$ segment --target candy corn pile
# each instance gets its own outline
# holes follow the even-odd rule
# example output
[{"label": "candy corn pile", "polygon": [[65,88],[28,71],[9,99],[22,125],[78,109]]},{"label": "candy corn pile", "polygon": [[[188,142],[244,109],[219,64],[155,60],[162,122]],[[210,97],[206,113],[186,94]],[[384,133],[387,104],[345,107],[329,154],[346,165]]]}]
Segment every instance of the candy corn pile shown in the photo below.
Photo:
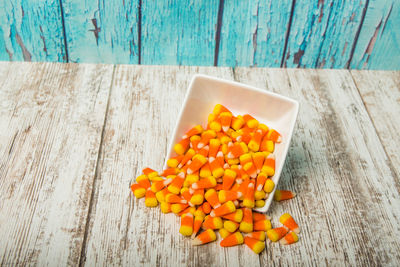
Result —
[{"label": "candy corn pile", "polygon": [[[260,253],[265,247],[266,235],[273,243],[280,240],[281,244],[291,244],[298,241],[299,228],[293,218],[285,212],[280,218],[283,227],[272,228],[269,216],[251,210],[265,205],[265,200],[275,187],[274,183],[271,178],[275,172],[275,159],[274,152],[275,144],[281,142],[281,135],[276,131],[259,122],[249,114],[235,116],[224,106],[217,104],[208,118],[207,130],[198,125],[189,130],[174,147],[177,156],[170,158],[167,162],[168,167],[161,174],[149,168],[143,169],[143,175],[138,176],[135,183],[131,184],[131,189],[137,199],[145,197],[145,206],[150,207],[157,207],[159,202],[162,213],[172,212],[181,217],[180,233],[185,236],[192,236],[192,245],[199,245],[211,242],[216,240],[216,229],[222,237],[221,247],[229,247],[244,243],[256,253]],[[277,190],[273,198],[277,201],[293,198],[295,194],[289,191]]]}]

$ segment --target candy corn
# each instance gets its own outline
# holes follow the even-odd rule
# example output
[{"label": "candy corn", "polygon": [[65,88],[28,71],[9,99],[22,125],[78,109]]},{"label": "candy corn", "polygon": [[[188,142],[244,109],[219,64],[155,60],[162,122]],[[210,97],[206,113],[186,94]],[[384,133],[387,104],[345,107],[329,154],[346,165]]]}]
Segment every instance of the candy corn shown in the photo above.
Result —
[{"label": "candy corn", "polygon": [[271,229],[272,227],[270,220],[261,220],[259,221],[255,221],[253,225],[254,232],[255,231],[267,231]]},{"label": "candy corn", "polygon": [[236,176],[236,172],[230,169],[226,169],[224,173],[223,180],[223,189],[225,190],[229,190],[233,184],[235,180]]},{"label": "candy corn", "polygon": [[211,206],[215,209],[221,206],[221,204],[219,200],[218,195],[215,189],[209,189],[205,194],[205,198]]},{"label": "candy corn", "polygon": [[192,214],[190,213],[186,213],[182,215],[181,220],[181,224],[179,232],[183,235],[186,236],[191,236],[193,232],[193,225],[194,219]]},{"label": "candy corn", "polygon": [[232,213],[228,214],[222,216],[222,218],[239,223],[242,221],[243,217],[243,210],[241,209],[236,209],[236,211]]},{"label": "candy corn", "polygon": [[224,170],[220,164],[219,161],[213,158],[210,158],[209,161],[210,169],[212,173],[212,177],[213,176],[216,178],[222,177],[224,174]]},{"label": "candy corn", "polygon": [[280,242],[282,245],[286,245],[296,243],[298,240],[299,239],[296,233],[294,232],[290,232],[280,240]]},{"label": "candy corn", "polygon": [[154,193],[155,192],[152,192],[149,188],[146,192],[145,197],[145,205],[148,207],[156,207],[158,204],[158,202]]},{"label": "candy corn", "polygon": [[202,155],[198,154],[192,158],[192,162],[188,165],[187,173],[190,174],[194,173],[195,172],[201,168],[207,161],[207,158]]},{"label": "candy corn", "polygon": [[195,126],[187,132],[186,133],[183,137],[182,135],[182,139],[186,139],[189,138],[194,135],[201,134],[203,131],[203,129],[201,125],[197,125]]},{"label": "candy corn", "polygon": [[263,231],[256,231],[258,232],[253,232],[246,234],[246,237],[252,238],[260,241],[265,241],[266,237],[265,232]]},{"label": "candy corn", "polygon": [[199,209],[197,211],[196,209],[195,216],[193,225],[193,229],[192,238],[194,238],[200,229],[205,217],[205,215],[203,211]]},{"label": "candy corn", "polygon": [[196,153],[194,149],[190,148],[191,149],[188,149],[184,156],[183,156],[181,161],[178,165],[178,168],[182,168],[189,160],[191,160]]},{"label": "candy corn", "polygon": [[177,195],[170,193],[165,196],[165,201],[168,203],[178,203],[185,204],[188,202],[185,199]]},{"label": "candy corn", "polygon": [[243,218],[240,224],[240,231],[242,232],[249,233],[253,231],[253,226],[252,213],[251,209],[247,208],[243,208]]},{"label": "candy corn", "polygon": [[165,187],[171,183],[173,179],[169,178],[169,179],[159,181],[152,183],[151,188],[151,190],[155,193],[162,190]]},{"label": "candy corn", "polygon": [[266,179],[264,186],[264,190],[267,194],[268,193],[272,192],[275,186],[275,183],[271,180],[273,179]]},{"label": "candy corn", "polygon": [[203,210],[205,214],[209,214],[210,213],[212,209],[211,208],[211,204],[210,206],[209,202],[204,202],[202,206]]},{"label": "candy corn", "polygon": [[246,115],[243,115],[243,118],[246,123],[246,124],[248,127],[253,129],[257,127],[259,123],[255,118],[248,114],[244,114]]},{"label": "candy corn", "polygon": [[167,213],[171,212],[171,204],[166,202],[161,202],[160,204],[160,208],[163,213]]},{"label": "candy corn", "polygon": [[253,217],[253,221],[257,222],[256,221],[266,220],[270,220],[271,218],[267,215],[262,213],[254,212],[252,214]]},{"label": "candy corn", "polygon": [[221,123],[222,129],[225,133],[226,132],[229,130],[231,124],[232,114],[233,113],[227,112],[221,112],[219,116]]},{"label": "candy corn", "polygon": [[171,157],[171,158],[167,160],[167,166],[171,168],[176,168],[179,164],[183,158],[185,156],[181,155],[177,155],[179,156]]},{"label": "candy corn", "polygon": [[278,227],[280,228],[276,228],[268,230],[267,233],[268,238],[273,242],[279,241],[281,238],[285,236],[288,231],[287,228],[283,227]]},{"label": "candy corn", "polygon": [[258,254],[262,251],[263,251],[265,247],[265,243],[263,241],[259,241],[259,240],[248,237],[246,237],[244,238],[244,242],[254,253]]},{"label": "candy corn", "polygon": [[141,198],[145,196],[147,190],[138,184],[132,184],[131,187],[131,189],[136,198],[140,199]]},{"label": "candy corn", "polygon": [[223,239],[232,234],[227,230],[224,228],[222,228],[218,230],[220,235]]},{"label": "candy corn", "polygon": [[223,204],[219,207],[211,211],[210,215],[213,217],[219,217],[224,215],[229,214],[235,211],[237,209],[232,201],[229,201]]},{"label": "candy corn", "polygon": [[233,221],[227,220],[224,223],[224,228],[230,232],[232,233],[236,231],[238,229],[239,225],[239,223]]},{"label": "candy corn", "polygon": [[212,242],[216,240],[216,236],[215,232],[211,229],[207,229],[196,237],[196,238],[192,240],[192,245],[202,245],[207,243]]},{"label": "candy corn", "polygon": [[282,139],[281,135],[276,130],[272,129],[270,129],[266,135],[269,140],[271,140],[276,143],[281,143]]},{"label": "candy corn", "polygon": [[150,180],[154,177],[158,176],[158,172],[157,172],[154,170],[150,168],[144,168],[142,171],[144,175],[146,175]]},{"label": "candy corn", "polygon": [[203,203],[204,199],[204,189],[196,189],[198,190],[194,190],[194,192],[189,202],[189,204],[193,206],[196,205],[201,205]]},{"label": "candy corn", "polygon": [[180,213],[182,211],[188,207],[190,206],[188,204],[176,203],[177,204],[172,204],[171,207],[171,211],[176,214]]},{"label": "candy corn", "polygon": [[256,130],[253,136],[249,142],[248,144],[248,148],[254,152],[255,152],[259,151],[262,137],[262,131],[263,130],[260,129]]},{"label": "candy corn", "polygon": [[174,151],[179,155],[184,155],[186,151],[189,147],[189,142],[191,141],[187,138],[188,139],[183,139],[178,143],[174,146]]},{"label": "candy corn", "polygon": [[182,175],[177,175],[173,180],[167,187],[170,192],[174,194],[179,194],[180,191],[183,185],[185,178],[184,180],[184,175],[185,174],[181,173]]},{"label": "candy corn", "polygon": [[262,168],[262,172],[263,172],[268,176],[273,176],[275,173],[275,156],[273,154],[269,154],[265,160]]},{"label": "candy corn", "polygon": [[198,182],[192,184],[191,187],[194,189],[199,189],[203,188],[204,189],[208,188],[212,188],[216,186],[217,183],[215,178],[212,176],[208,176],[210,177],[200,179]]},{"label": "candy corn", "polygon": [[254,182],[252,181],[248,184],[248,188],[243,200],[243,206],[249,208],[253,208],[255,206],[254,191]]},{"label": "candy corn", "polygon": [[282,215],[279,220],[282,224],[297,234],[301,233],[300,232],[300,230],[297,224],[291,215],[287,213],[286,213]]},{"label": "candy corn", "polygon": [[241,197],[242,195],[241,193],[236,191],[232,191],[220,190],[218,193],[218,198],[220,203],[224,203],[231,200],[235,200]]},{"label": "candy corn", "polygon": [[275,192],[274,196],[274,200],[277,201],[281,201],[290,199],[295,197],[297,195],[294,192],[286,190],[278,190],[278,188]]},{"label": "candy corn", "polygon": [[242,244],[244,241],[243,235],[239,232],[236,232],[224,238],[220,243],[221,246],[224,247],[229,247]]},{"label": "candy corn", "polygon": [[212,217],[209,215],[207,215],[204,220],[203,224],[203,228],[206,229],[219,229],[223,227],[223,223],[221,218],[219,217]]}]

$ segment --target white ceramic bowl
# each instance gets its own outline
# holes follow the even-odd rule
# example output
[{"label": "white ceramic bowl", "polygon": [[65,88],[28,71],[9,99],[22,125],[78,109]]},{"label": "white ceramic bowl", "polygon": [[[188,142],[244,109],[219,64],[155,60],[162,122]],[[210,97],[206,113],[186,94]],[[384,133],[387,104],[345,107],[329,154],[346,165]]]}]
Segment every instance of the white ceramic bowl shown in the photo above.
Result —
[{"label": "white ceramic bowl", "polygon": [[[176,155],[173,149],[173,145],[180,140],[187,130],[200,123],[205,128],[207,123],[207,119],[216,104],[221,104],[225,106],[235,115],[239,115],[250,114],[260,122],[278,131],[282,136],[282,143],[276,144],[274,154],[276,158],[276,167],[275,174],[272,179],[277,187],[291,140],[293,131],[299,108],[299,103],[292,99],[264,90],[249,86],[239,83],[203,75],[195,75],[190,84],[174,130],[173,137],[170,141],[169,147],[164,166],[166,169],[166,161],[172,156]],[[275,190],[274,190],[267,199],[264,207],[256,209],[260,212],[267,212],[271,204]]]}]

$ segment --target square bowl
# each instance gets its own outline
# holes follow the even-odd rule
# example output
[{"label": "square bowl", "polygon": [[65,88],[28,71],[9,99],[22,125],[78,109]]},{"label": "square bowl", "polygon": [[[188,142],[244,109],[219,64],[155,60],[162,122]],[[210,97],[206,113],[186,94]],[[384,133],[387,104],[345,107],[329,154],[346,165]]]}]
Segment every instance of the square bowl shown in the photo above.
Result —
[{"label": "square bowl", "polygon": [[275,190],[280,178],[280,176],[289,147],[295,123],[298,113],[299,103],[292,99],[264,90],[249,86],[236,82],[221,79],[204,75],[195,75],[190,84],[173,133],[173,137],[170,142],[166,159],[163,168],[167,167],[166,163],[169,158],[176,155],[173,149],[173,145],[178,142],[187,131],[194,126],[200,124],[205,128],[208,116],[212,111],[216,104],[221,104],[228,108],[235,116],[239,115],[250,114],[260,122],[278,131],[282,137],[282,143],[276,144],[274,154],[276,159],[275,174],[272,178],[275,184],[274,190],[269,194],[264,207],[255,209],[260,212],[267,212],[271,204]]}]

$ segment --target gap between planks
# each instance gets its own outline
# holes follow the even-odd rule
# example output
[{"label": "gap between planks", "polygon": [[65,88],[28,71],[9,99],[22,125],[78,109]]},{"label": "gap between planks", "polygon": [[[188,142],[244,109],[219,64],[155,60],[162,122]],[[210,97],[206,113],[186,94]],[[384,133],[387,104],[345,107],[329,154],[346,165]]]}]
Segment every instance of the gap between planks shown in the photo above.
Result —
[{"label": "gap between planks", "polygon": [[82,243],[80,256],[79,261],[77,265],[79,266],[83,266],[86,257],[87,239],[89,228],[89,224],[90,218],[93,208],[94,203],[95,195],[99,173],[100,168],[101,170],[100,161],[101,155],[103,148],[104,134],[107,121],[110,101],[113,84],[115,71],[116,69],[116,64],[113,64],[113,69],[111,81],[109,88],[106,109],[102,129],[100,138],[100,142],[97,154],[97,157],[95,165],[95,172],[92,187],[91,195],[89,200],[89,204],[88,213],[86,218],[84,236]]}]

